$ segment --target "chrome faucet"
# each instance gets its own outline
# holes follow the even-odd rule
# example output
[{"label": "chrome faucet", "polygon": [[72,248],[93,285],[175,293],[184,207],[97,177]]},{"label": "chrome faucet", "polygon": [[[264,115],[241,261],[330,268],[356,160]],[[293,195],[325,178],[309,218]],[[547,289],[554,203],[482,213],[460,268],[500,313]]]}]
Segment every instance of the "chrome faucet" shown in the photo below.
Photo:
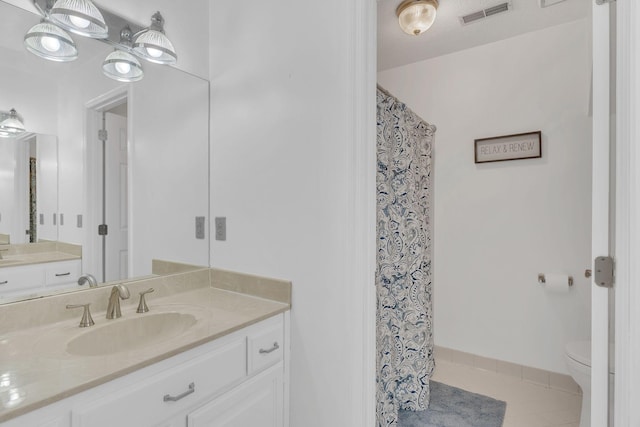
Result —
[{"label": "chrome faucet", "polygon": [[93,288],[98,286],[96,278],[92,275],[90,274],[85,274],[81,276],[80,276],[77,282],[79,286],[82,286],[89,282],[89,288]]},{"label": "chrome faucet", "polygon": [[113,319],[121,317],[120,299],[124,300],[130,298],[130,293],[127,287],[123,284],[119,284],[112,287],[107,308],[106,319]]}]

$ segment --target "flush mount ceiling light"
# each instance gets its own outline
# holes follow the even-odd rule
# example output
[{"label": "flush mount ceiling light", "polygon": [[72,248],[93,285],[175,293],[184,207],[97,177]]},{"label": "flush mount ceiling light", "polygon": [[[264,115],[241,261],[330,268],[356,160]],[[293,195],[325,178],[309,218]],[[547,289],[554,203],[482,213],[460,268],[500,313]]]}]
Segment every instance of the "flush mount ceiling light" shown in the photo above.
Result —
[{"label": "flush mount ceiling light", "polygon": [[0,137],[11,137],[16,136],[26,131],[23,119],[17,112],[13,107],[9,112],[0,112]]},{"label": "flush mount ceiling light", "polygon": [[404,0],[398,7],[396,11],[399,20],[399,24],[403,31],[410,35],[420,35],[429,29],[435,21],[438,4],[438,0]]},{"label": "flush mount ceiling light", "polygon": [[26,49],[37,56],[48,60],[60,62],[67,62],[75,60],[78,56],[78,52],[75,43],[65,31],[55,25],[48,22],[43,21],[31,28],[24,37],[24,44]]},{"label": "flush mount ceiling light", "polygon": [[164,20],[160,13],[156,12],[151,18],[152,24],[137,37],[133,45],[134,52],[139,56],[151,62],[162,64],[175,64],[177,61],[177,55],[171,42],[164,33]]},{"label": "flush mount ceiling light", "polygon": [[[127,82],[133,82],[143,79],[144,73],[141,64],[137,58],[127,51],[116,49],[106,57],[103,63],[103,73],[108,77],[118,81]],[[132,45],[132,30],[127,25],[121,32],[120,44],[130,49]]]},{"label": "flush mount ceiling light", "polygon": [[108,37],[108,29],[103,16],[99,9],[89,0],[57,0],[49,12],[49,18],[54,22],[63,28],[73,33],[87,37],[100,39]]}]

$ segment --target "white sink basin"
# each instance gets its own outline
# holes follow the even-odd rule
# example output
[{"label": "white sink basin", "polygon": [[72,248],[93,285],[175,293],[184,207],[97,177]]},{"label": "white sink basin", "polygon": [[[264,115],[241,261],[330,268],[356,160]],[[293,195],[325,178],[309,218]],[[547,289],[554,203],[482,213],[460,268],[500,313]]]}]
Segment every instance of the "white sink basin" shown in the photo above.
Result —
[{"label": "white sink basin", "polygon": [[172,312],[161,312],[152,314],[142,315],[115,320],[103,326],[95,326],[90,328],[84,333],[72,339],[67,345],[67,352],[74,355],[87,356],[107,355],[124,351],[129,351],[175,337],[181,334],[196,323],[196,317],[191,314]]}]

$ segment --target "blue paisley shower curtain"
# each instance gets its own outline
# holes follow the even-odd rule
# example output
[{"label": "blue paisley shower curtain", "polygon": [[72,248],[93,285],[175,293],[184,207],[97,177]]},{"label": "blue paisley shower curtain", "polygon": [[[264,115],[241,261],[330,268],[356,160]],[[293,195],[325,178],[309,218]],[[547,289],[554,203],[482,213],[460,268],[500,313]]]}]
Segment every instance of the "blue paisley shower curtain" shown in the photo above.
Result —
[{"label": "blue paisley shower curtain", "polygon": [[377,263],[376,279],[377,299],[377,415],[379,427],[397,426],[398,409],[426,410],[429,402],[429,379],[434,368],[432,322],[431,275],[431,175],[432,167],[431,156],[435,127],[425,122],[407,107],[378,86],[377,97]]}]

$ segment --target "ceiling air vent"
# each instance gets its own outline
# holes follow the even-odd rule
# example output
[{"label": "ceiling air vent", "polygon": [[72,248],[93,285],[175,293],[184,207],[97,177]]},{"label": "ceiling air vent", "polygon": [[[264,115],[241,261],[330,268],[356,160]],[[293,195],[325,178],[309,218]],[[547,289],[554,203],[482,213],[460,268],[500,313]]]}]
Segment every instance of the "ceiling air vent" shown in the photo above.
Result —
[{"label": "ceiling air vent", "polygon": [[510,2],[505,2],[500,4],[465,15],[460,17],[460,21],[462,25],[466,25],[500,13],[509,11],[511,8]]}]

